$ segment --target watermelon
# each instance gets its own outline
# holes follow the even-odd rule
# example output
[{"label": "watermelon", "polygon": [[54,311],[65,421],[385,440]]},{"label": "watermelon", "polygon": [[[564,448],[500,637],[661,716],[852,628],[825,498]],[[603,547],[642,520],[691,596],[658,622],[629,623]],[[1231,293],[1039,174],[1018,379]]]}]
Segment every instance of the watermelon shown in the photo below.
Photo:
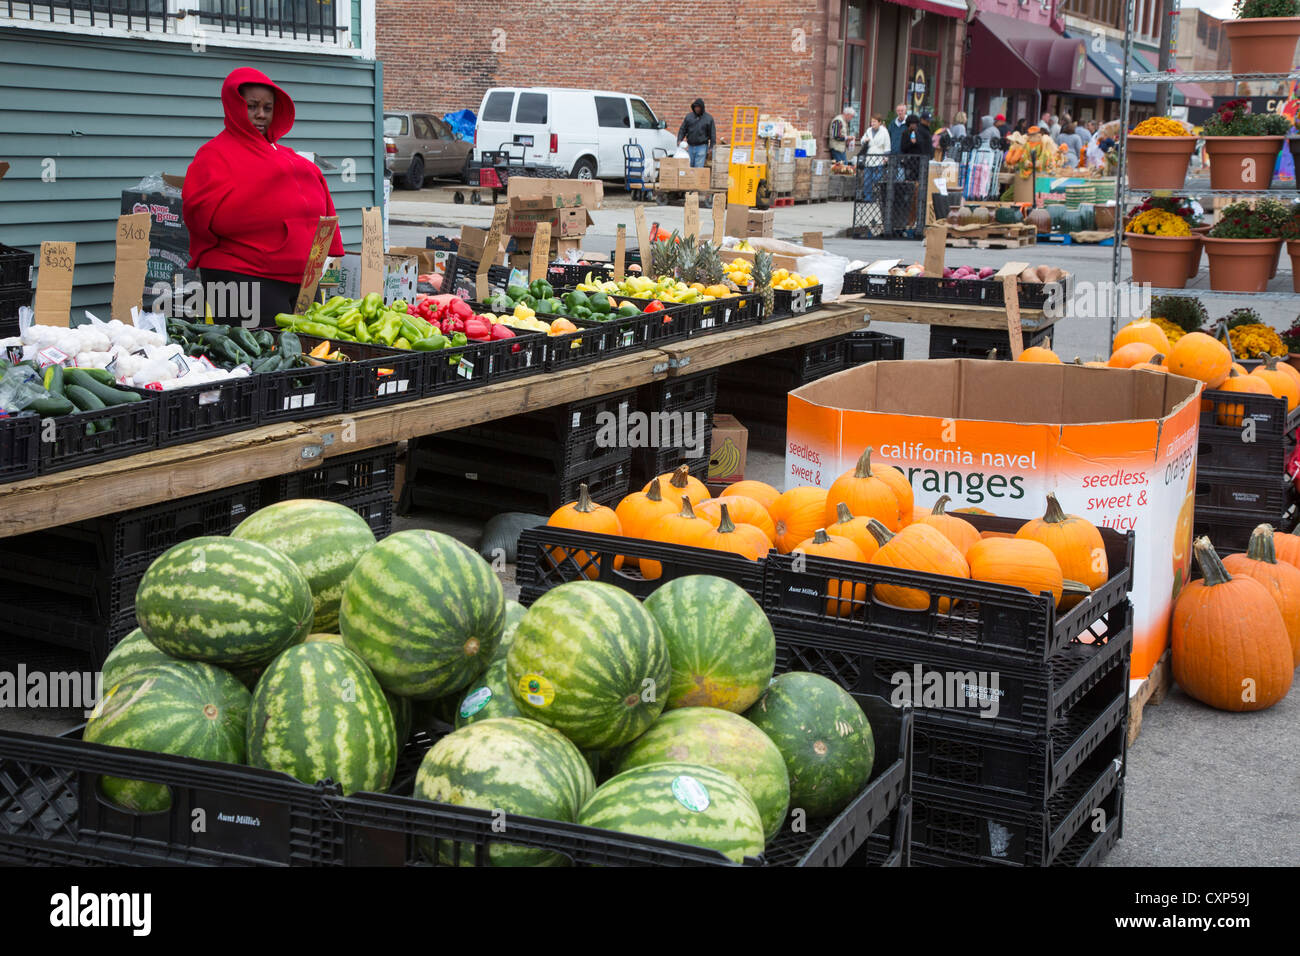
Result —
[{"label": "watermelon", "polygon": [[681,762],[663,762],[641,766],[619,773],[603,784],[583,807],[578,818],[579,824],[716,850],[738,864],[746,857],[761,855],[764,848],[764,830],[759,811],[743,786],[735,779],[711,767]]},{"label": "watermelon", "polygon": [[726,579],[707,575],[691,575],[672,580],[655,590],[645,601],[645,607],[654,617],[667,642],[673,670],[667,708],[700,706],[720,708],[741,714],[754,703],[771,680],[775,664],[775,636],[771,625],[758,603],[738,585]]},{"label": "watermelon", "polygon": [[481,670],[498,645],[506,622],[504,589],[488,563],[465,545],[448,536],[425,530],[406,530],[391,535],[368,551],[357,563],[345,584],[339,614],[341,634],[347,646],[364,659],[385,689],[401,696],[429,700],[463,690]]},{"label": "watermelon", "polygon": [[[396,733],[397,749],[399,754],[411,733],[412,725],[412,708],[410,699],[397,696],[385,690],[384,695],[394,719]],[[323,642],[346,647],[340,634],[314,633],[306,637],[302,643],[310,643]]]},{"label": "watermelon", "polygon": [[242,521],[231,533],[230,537],[262,543],[284,554],[300,569],[307,580],[312,594],[314,612],[313,631],[331,632],[337,629],[339,603],[344,583],[358,559],[375,544],[375,536],[365,521],[355,512],[340,503],[311,499],[293,499],[279,502],[259,510]]},{"label": "watermelon", "polygon": [[737,714],[711,707],[687,707],[666,711],[649,730],[623,749],[616,767],[616,773],[658,762],[677,762],[705,765],[726,774],[740,782],[753,800],[762,820],[766,839],[770,840],[778,833],[785,818],[790,796],[789,777],[782,754],[771,740],[751,722]]},{"label": "watermelon", "polygon": [[[562,733],[536,722],[512,717],[478,721],[439,740],[425,755],[417,775],[413,794],[420,799],[498,812],[501,832],[510,833],[510,814],[574,823],[581,807],[595,792],[595,781],[583,755]],[[493,841],[488,847],[488,860],[492,866],[550,866],[567,864],[567,858],[553,851]],[[474,845],[441,840],[435,849],[431,841],[422,841],[426,852],[444,864],[474,865]]]},{"label": "watermelon", "polygon": [[[92,712],[83,732],[83,740],[92,743],[177,755],[203,760],[242,763],[245,757],[245,740],[250,710],[250,694],[230,673],[202,662],[172,661],[139,667],[108,688]],[[99,784],[105,797],[117,806],[144,814],[171,808],[171,790],[164,784],[103,776]]]},{"label": "watermelon", "polygon": [[311,591],[306,578],[286,556],[258,542],[203,535],[172,547],[155,560],[145,573],[136,592],[135,610],[139,626],[159,650],[173,657],[241,668],[265,663],[310,632],[313,615]]},{"label": "watermelon", "polygon": [[118,642],[105,658],[101,668],[101,687],[110,688],[121,681],[140,668],[145,666],[170,663],[176,659],[159,650],[144,634],[140,629],[136,628]]},{"label": "watermelon", "polygon": [[761,698],[745,715],[772,739],[784,758],[790,779],[790,809],[801,809],[811,818],[833,816],[842,810],[869,782],[874,761],[874,739],[867,717],[855,699],[832,680],[807,672],[792,672],[777,676]]},{"label": "watermelon", "polygon": [[388,786],[396,767],[397,746],[394,718],[377,681],[359,657],[344,646],[319,640],[286,649],[266,670],[254,691],[248,729],[248,765],[286,773],[309,785],[328,778],[340,784],[345,795],[359,790],[380,791]]},{"label": "watermelon", "polygon": [[519,622],[527,614],[527,608],[518,602],[507,598],[506,605],[505,624],[500,642],[488,661],[489,665],[498,660],[504,661],[514,637],[515,631]]},{"label": "watermelon", "polygon": [[555,727],[583,749],[603,749],[627,744],[646,730],[664,709],[671,671],[666,643],[653,618],[635,598],[613,585],[578,580],[561,585],[538,599],[519,623],[507,657],[507,679],[520,714]]},{"label": "watermelon", "polygon": [[485,674],[471,686],[462,699],[455,715],[455,726],[459,728],[478,721],[493,718],[520,717],[520,712],[509,689],[506,660],[497,660],[492,663]]}]

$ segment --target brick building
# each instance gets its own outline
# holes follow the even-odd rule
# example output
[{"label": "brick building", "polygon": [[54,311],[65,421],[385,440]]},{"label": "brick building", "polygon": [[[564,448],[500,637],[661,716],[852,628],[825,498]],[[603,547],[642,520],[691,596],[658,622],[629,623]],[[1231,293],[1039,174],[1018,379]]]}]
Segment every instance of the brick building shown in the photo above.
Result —
[{"label": "brick building", "polygon": [[811,130],[826,156],[825,133],[831,118],[846,104],[870,112],[891,112],[897,101],[928,109],[946,121],[960,105],[965,0],[671,0],[519,0],[509,5],[471,0],[376,0],[376,54],[383,64],[385,108],[446,112],[467,107],[477,112],[484,92],[494,86],[560,86],[619,90],[640,95],[674,130],[697,95],[704,99],[724,138],[730,135],[733,106],[748,105]]}]

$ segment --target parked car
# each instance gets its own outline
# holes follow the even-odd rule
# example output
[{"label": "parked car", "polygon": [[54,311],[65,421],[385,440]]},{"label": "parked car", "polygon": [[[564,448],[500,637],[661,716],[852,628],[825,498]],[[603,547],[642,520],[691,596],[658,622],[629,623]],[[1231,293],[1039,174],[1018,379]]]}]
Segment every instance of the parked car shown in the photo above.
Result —
[{"label": "parked car", "polygon": [[[395,185],[419,190],[427,177],[453,178],[466,182],[472,144],[457,137],[444,120],[432,114],[415,112],[385,112],[383,131],[387,149],[392,158],[392,168]],[[387,146],[389,139],[393,145]]]},{"label": "parked car", "polygon": [[657,155],[671,154],[676,148],[675,132],[667,129],[641,97],[619,92],[556,88],[494,88],[487,91],[481,103],[475,134],[474,157],[481,162],[483,151],[510,149],[513,157],[531,165],[557,166],[569,171],[571,179],[622,178],[624,174],[624,145],[634,141],[642,147],[648,166]]}]

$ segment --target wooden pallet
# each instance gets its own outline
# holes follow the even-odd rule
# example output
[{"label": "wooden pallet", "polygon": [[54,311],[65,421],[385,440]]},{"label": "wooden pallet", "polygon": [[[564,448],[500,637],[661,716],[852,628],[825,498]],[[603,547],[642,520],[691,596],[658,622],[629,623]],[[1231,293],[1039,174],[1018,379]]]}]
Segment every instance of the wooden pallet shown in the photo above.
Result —
[{"label": "wooden pallet", "polygon": [[1172,685],[1171,651],[1167,650],[1154,666],[1146,679],[1135,690],[1130,692],[1127,738],[1130,746],[1134,743],[1140,732],[1144,710],[1148,706],[1152,706],[1160,704]]},{"label": "wooden pallet", "polygon": [[950,248],[1008,249],[1037,245],[1037,236],[1033,233],[1014,237],[989,238],[983,239],[950,237],[946,241],[945,245]]}]

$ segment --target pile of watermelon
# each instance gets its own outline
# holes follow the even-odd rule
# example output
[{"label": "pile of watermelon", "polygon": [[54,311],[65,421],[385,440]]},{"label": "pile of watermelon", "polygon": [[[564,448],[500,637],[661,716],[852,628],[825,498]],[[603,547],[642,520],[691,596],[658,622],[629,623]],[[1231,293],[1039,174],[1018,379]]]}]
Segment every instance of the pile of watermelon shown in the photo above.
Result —
[{"label": "pile of watermelon", "polygon": [[[831,681],[806,672],[774,676],[776,640],[759,605],[733,582],[702,575],[668,581],[643,603],[612,585],[582,580],[557,587],[527,609],[509,600],[487,561],[453,538],[423,529],[398,532],[377,543],[363,520],[341,504],[300,499],[272,505],[247,518],[229,537],[198,537],[164,552],[145,573],[136,597],[138,628],[113,650],[103,667],[105,693],[84,730],[87,741],[276,770],[307,783],[331,780],[346,793],[387,790],[414,722],[455,724],[423,757],[413,789],[419,799],[493,811],[506,821],[519,816],[576,823],[713,849],[738,862],[758,854],[787,827],[837,814],[867,785],[875,756],[871,729],[857,701]],[[432,840],[423,850],[431,860],[451,865],[566,865],[569,859],[535,835],[483,847]],[[132,811],[157,812],[171,806],[165,785],[103,778],[104,797]]]}]

